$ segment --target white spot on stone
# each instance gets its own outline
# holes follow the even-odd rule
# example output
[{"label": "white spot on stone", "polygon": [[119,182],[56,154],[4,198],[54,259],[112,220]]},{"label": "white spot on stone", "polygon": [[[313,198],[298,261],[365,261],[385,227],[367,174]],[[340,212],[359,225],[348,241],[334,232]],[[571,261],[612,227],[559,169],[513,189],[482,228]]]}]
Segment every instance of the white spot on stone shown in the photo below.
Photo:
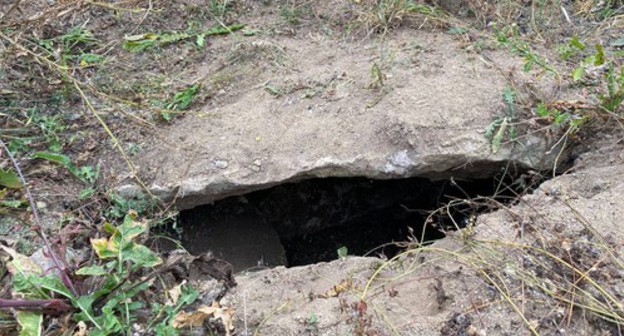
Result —
[{"label": "white spot on stone", "polygon": [[384,166],[384,172],[389,173],[397,173],[399,174],[404,173],[407,168],[414,166],[415,163],[409,158],[407,150],[402,150],[397,152],[390,157],[388,162]]},{"label": "white spot on stone", "polygon": [[219,159],[215,160],[213,162],[214,167],[220,169],[225,169],[227,168],[229,164],[228,161]]}]

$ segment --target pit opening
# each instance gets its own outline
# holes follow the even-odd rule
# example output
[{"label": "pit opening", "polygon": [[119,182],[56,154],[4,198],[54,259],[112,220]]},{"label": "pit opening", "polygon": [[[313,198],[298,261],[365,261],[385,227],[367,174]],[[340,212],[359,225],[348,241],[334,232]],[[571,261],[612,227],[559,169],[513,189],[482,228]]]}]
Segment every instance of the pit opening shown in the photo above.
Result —
[{"label": "pit opening", "polygon": [[232,264],[235,272],[282,265],[291,267],[338,259],[338,249],[345,248],[349,255],[394,256],[402,250],[396,243],[414,240],[429,242],[445,237],[445,232],[464,227],[477,215],[495,210],[495,200],[504,204],[512,203],[521,195],[534,189],[543,180],[539,174],[526,172],[511,174],[506,170],[492,177],[476,179],[456,178],[437,180],[416,177],[399,179],[377,180],[362,177],[344,178],[317,178],[281,184],[267,189],[228,198],[181,212],[178,221],[180,232],[177,237],[188,251],[195,255],[209,251]]}]

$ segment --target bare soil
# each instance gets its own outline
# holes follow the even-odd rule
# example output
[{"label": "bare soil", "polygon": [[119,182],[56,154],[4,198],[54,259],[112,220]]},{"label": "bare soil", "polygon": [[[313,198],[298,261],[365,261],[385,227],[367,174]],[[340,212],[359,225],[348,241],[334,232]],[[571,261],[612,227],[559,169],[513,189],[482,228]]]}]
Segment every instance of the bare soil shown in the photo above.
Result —
[{"label": "bare soil", "polygon": [[[571,169],[545,183],[513,206],[476,218],[476,224],[419,250],[413,241],[410,250],[393,260],[353,257],[303,267],[271,269],[236,275],[237,286],[231,289],[220,304],[234,309],[236,335],[620,335],[624,308],[621,212],[624,207],[624,148],[619,130],[569,138],[573,145],[562,150],[561,132],[530,112],[537,102],[594,100],[587,90],[549,75],[542,70],[523,71],[523,59],[496,44],[492,22],[506,16],[487,5],[475,14],[473,1],[440,1],[449,12],[439,16],[392,13],[380,24],[373,1],[178,1],[91,2],[83,1],[34,1],[0,4],[0,28],[18,44],[3,38],[0,80],[0,98],[15,104],[0,114],[3,129],[27,129],[32,107],[63,117],[62,149],[76,164],[100,166],[95,195],[85,201],[77,196],[83,186],[61,167],[28,157],[33,151],[49,149],[48,141],[31,141],[20,160],[51,233],[66,228],[86,233],[73,244],[86,250],[89,235],[106,220],[113,220],[111,191],[132,199],[145,190],[166,202],[156,213],[162,217],[172,209],[185,209],[230,196],[311,177],[362,176],[384,178],[415,176],[438,177],[488,175],[502,162],[542,171],[556,162]],[[106,61],[91,67],[69,60],[70,71],[86,92],[83,97],[48,63],[19,48],[64,35],[73,26],[91,30],[98,42],[82,51],[106,56]],[[518,16],[518,29],[538,35],[535,49],[567,72],[569,64],[558,60],[553,46],[578,32],[588,31],[592,23],[579,20],[573,29],[554,4],[557,14],[530,21],[532,6],[524,6]],[[123,49],[124,37],[148,33],[193,31],[244,22],[244,30],[208,37],[200,47],[195,36],[136,54]],[[516,89],[520,137],[517,142],[506,140],[495,154],[483,130],[509,108],[500,96],[507,86]],[[187,110],[171,111],[162,109],[178,92],[194,85],[201,87]],[[2,243],[15,246],[31,239],[23,224],[3,231]],[[622,35],[616,24],[595,31],[606,42]],[[30,214],[24,211],[7,215],[11,222],[28,223]],[[41,54],[61,65],[59,50]],[[580,3],[569,6],[567,13],[584,11]],[[579,143],[590,151],[577,158]],[[596,118],[593,126],[602,126],[608,119]],[[95,114],[103,119],[110,133],[104,130]],[[213,4],[227,4],[228,8],[214,9]],[[0,132],[6,142],[14,135]],[[3,155],[2,168],[9,167]]]}]

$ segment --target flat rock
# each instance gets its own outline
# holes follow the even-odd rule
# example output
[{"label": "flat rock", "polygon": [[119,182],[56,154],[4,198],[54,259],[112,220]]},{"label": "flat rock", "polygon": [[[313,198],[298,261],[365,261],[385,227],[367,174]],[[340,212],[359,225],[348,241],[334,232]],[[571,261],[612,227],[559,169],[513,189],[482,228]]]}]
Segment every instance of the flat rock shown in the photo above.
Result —
[{"label": "flat rock", "polygon": [[[414,176],[441,178],[464,175],[477,177],[490,174],[507,161],[533,169],[550,168],[556,153],[547,156],[543,153],[550,149],[546,140],[535,136],[522,137],[520,145],[504,145],[495,155],[483,131],[492,121],[507,112],[501,95],[507,83],[501,70],[512,71],[519,61],[503,51],[494,52],[487,58],[461,49],[461,41],[449,35],[404,29],[388,35],[385,41],[373,40],[350,42],[301,34],[294,37],[256,37],[222,46],[231,52],[228,59],[236,59],[217,69],[211,61],[198,72],[207,76],[214,70],[234,76],[252,75],[253,80],[245,79],[230,85],[224,98],[215,98],[197,113],[190,113],[161,129],[160,141],[144,144],[140,162],[142,175],[151,178],[151,189],[165,199],[175,199],[179,209],[186,209],[227,197],[269,187],[284,182],[316,177],[362,176],[381,179]],[[255,52],[245,58],[235,58],[242,45]],[[274,58],[271,62],[265,60],[266,50],[281,55],[282,65]]]}]

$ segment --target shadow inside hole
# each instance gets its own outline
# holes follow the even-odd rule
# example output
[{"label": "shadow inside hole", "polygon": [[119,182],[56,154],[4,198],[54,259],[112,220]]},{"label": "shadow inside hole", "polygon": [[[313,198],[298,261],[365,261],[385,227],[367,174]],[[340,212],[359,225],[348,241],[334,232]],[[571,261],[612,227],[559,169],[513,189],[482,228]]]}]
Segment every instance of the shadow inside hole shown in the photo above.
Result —
[{"label": "shadow inside hole", "polygon": [[[338,258],[337,249],[346,247],[349,255],[383,255],[390,258],[401,251],[393,242],[404,242],[414,238],[426,242],[444,237],[444,231],[464,226],[472,216],[493,210],[491,202],[464,202],[477,197],[489,197],[506,204],[515,199],[519,193],[537,185],[536,175],[518,174],[512,177],[465,180],[442,180],[434,181],[423,178],[411,178],[387,180],[373,180],[365,178],[316,178],[294,183],[286,183],[270,188],[224,199],[217,202],[181,212],[180,219],[182,245],[194,255],[210,251],[217,257],[232,263],[235,272],[262,267],[271,267],[280,265],[297,266],[332,260]],[[447,211],[438,211],[429,224],[424,224],[429,214],[450,202],[456,204]]]}]

